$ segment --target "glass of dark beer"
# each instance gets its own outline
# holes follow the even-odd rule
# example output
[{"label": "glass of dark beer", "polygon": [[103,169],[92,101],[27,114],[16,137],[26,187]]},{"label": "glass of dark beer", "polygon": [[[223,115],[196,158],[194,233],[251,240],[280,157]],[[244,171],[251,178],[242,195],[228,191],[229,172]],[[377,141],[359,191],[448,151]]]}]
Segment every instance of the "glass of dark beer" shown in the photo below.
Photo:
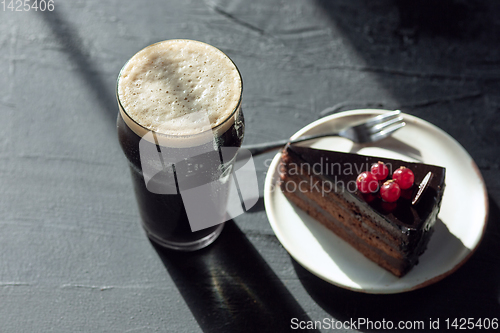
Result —
[{"label": "glass of dark beer", "polygon": [[242,81],[237,67],[222,51],[205,43],[188,40],[169,40],[148,46],[132,57],[121,70],[117,82],[117,99],[119,107],[117,126],[119,141],[123,151],[128,160],[143,228],[150,239],[161,246],[176,250],[191,251],[203,248],[212,243],[222,231],[227,216],[225,212],[231,180],[230,174],[244,134],[244,121],[241,109]]}]

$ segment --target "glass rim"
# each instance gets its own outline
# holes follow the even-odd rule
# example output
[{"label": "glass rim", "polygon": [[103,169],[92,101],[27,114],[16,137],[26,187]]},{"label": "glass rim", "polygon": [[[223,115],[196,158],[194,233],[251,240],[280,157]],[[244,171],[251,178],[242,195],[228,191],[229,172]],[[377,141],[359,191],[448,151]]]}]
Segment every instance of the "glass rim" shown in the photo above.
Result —
[{"label": "glass rim", "polygon": [[[228,121],[234,117],[241,105],[243,92],[243,80],[240,71],[232,59],[224,52],[218,48],[208,43],[190,39],[168,39],[151,44],[136,52],[121,68],[117,78],[116,87],[116,97],[119,107],[128,118],[131,121],[146,132],[150,132],[168,138],[168,137],[177,139],[182,138],[192,138],[205,135],[210,131],[213,132],[223,127]],[[204,131],[195,134],[185,135],[174,135],[155,131],[144,126],[139,123],[133,118],[129,114],[122,104],[119,95],[118,90],[121,76],[124,69],[133,57],[140,52],[148,48],[158,44],[172,41],[186,41],[204,44],[210,46],[223,54],[233,65],[237,71],[240,82],[240,89],[238,102],[230,114],[219,124]]]}]

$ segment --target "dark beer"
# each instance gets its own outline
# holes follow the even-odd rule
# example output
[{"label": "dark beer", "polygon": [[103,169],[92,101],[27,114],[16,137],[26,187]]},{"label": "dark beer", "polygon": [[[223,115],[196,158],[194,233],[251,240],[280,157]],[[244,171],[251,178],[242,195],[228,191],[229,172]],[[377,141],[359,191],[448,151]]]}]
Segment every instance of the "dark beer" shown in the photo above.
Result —
[{"label": "dark beer", "polygon": [[[143,226],[150,239],[163,246],[179,250],[194,250],[206,246],[216,239],[223,227],[222,221],[207,221],[215,226],[192,232],[181,191],[211,182],[216,190],[209,194],[211,201],[224,208],[228,193],[228,186],[224,182],[224,178],[231,170],[236,153],[235,148],[222,158],[221,147],[240,147],[244,133],[244,125],[243,114],[240,107],[241,99],[241,83],[238,91],[233,91],[225,94],[237,102],[218,102],[218,109],[209,115],[210,128],[197,129],[183,113],[177,118],[152,125],[145,120],[146,125],[140,124],[141,110],[132,115],[124,104],[120,95],[120,82],[124,72],[123,68],[118,81],[117,97],[120,110],[117,121],[119,142],[129,162],[134,188]],[[210,83],[211,69],[199,70],[200,63],[189,65],[183,59],[182,66],[187,69],[188,79],[183,75],[184,81],[197,81],[190,79],[192,73],[201,78],[200,72],[204,76],[197,85]],[[170,97],[164,102],[179,101],[179,94],[186,101],[183,107],[180,102],[176,107],[167,110],[177,114],[177,107],[184,111],[190,107],[188,100],[199,98],[192,93],[204,91],[203,87],[197,86],[185,95],[185,90],[180,91],[174,99]],[[163,168],[145,179],[145,173],[152,164],[158,164],[157,158],[171,158],[177,162],[172,164],[164,163]],[[141,157],[141,150],[146,148],[151,152],[152,159]],[[144,97],[140,94],[133,93],[133,97],[128,104],[135,106],[134,98],[139,99]],[[148,102],[143,103],[145,109],[151,106],[158,107],[154,96],[155,105]],[[227,62],[221,66],[236,66],[224,55]],[[209,45],[208,52],[221,52]],[[153,133],[149,140],[145,140],[145,133]],[[226,104],[231,106],[231,110],[222,110]],[[210,101],[203,101],[205,107],[210,107]],[[170,88],[157,88],[158,92],[162,89],[168,93]],[[166,188],[170,188],[167,195],[161,192]],[[214,74],[214,81],[223,79]],[[170,54],[176,51],[169,49]],[[154,89],[147,89],[154,93]],[[211,95],[210,91],[204,95]],[[217,60],[221,59],[219,54]]]}]

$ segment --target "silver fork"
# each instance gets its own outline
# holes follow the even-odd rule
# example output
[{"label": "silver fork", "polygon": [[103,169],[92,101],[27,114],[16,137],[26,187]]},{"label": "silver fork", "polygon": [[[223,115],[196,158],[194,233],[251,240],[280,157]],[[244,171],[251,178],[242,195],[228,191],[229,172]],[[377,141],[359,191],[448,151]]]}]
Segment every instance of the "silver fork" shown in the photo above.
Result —
[{"label": "silver fork", "polygon": [[288,139],[271,142],[252,145],[245,145],[241,147],[247,149],[251,154],[253,156],[273,150],[282,147],[288,143],[296,143],[331,136],[340,136],[348,139],[356,143],[365,143],[374,142],[385,138],[406,125],[399,109],[370,118],[367,120],[345,128],[337,132],[331,132],[313,135],[303,136],[293,140]]}]

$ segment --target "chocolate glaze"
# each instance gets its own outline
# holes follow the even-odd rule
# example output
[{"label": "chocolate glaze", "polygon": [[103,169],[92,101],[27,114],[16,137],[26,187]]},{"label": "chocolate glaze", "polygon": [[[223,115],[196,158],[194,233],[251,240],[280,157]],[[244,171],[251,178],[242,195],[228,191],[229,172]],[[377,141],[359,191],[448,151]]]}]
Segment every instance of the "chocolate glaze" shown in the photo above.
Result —
[{"label": "chocolate glaze", "polygon": [[[403,246],[411,248],[419,248],[422,242],[422,235],[427,233],[433,226],[438,213],[445,185],[445,169],[438,166],[408,162],[392,159],[316,149],[288,144],[285,148],[285,153],[294,155],[313,167],[311,172],[334,184],[337,193],[343,193],[346,200],[355,204],[363,209],[364,213],[379,223],[381,227],[387,230],[402,240]],[[389,168],[389,179],[396,169],[403,166],[411,169],[415,176],[415,185],[410,189],[405,191],[395,205],[389,205],[381,200],[377,195],[364,195],[356,189],[355,182],[359,173],[370,170],[371,165],[380,161],[384,162]],[[433,173],[432,179],[416,205],[411,205],[411,200],[420,183],[429,171]]]}]

